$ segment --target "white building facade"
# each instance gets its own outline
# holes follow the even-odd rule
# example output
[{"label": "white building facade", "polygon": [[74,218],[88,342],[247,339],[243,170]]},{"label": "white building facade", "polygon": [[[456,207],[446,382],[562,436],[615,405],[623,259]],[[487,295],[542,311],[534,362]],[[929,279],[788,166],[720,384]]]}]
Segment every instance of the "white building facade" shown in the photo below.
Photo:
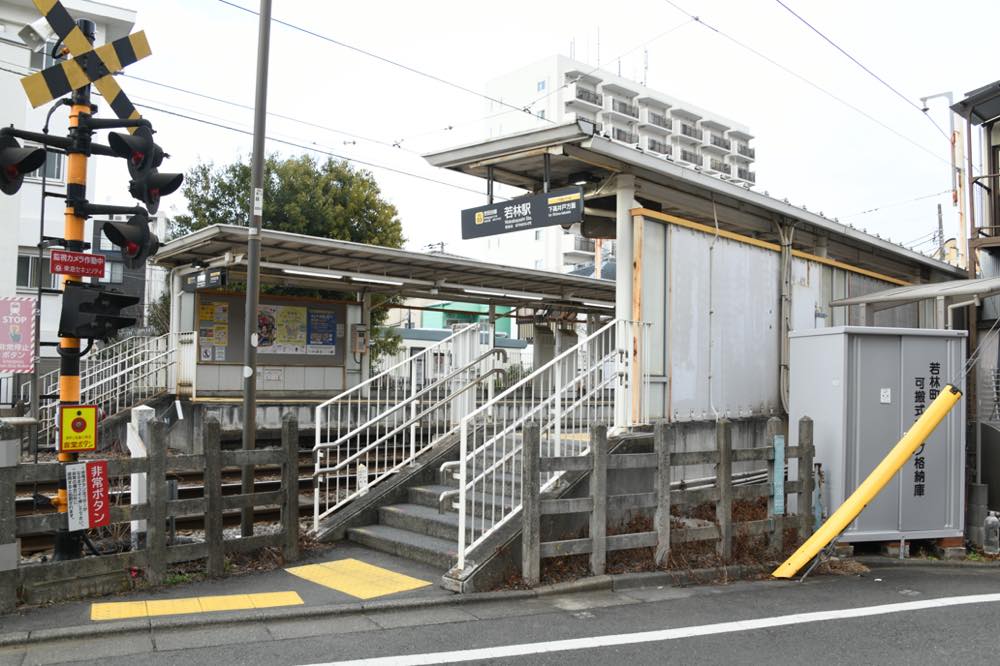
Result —
[{"label": "white building facade", "polygon": [[[0,195],[0,222],[6,240],[0,244],[0,296],[35,296],[39,278],[43,287],[59,287],[58,276],[50,274],[47,250],[39,262],[38,253],[41,222],[42,169],[25,176],[22,188],[13,196]],[[0,0],[0,60],[5,61],[4,68],[12,71],[0,71],[0,124],[36,132],[41,131],[51,104],[32,110],[20,83],[21,75],[50,66],[54,62],[48,53],[32,53],[17,34],[22,27],[41,17],[30,0]],[[74,18],[86,18],[96,22],[96,41],[98,45],[128,35],[135,22],[135,12],[101,3],[84,0],[62,0]],[[62,297],[50,294],[42,297],[41,340],[56,340]],[[44,168],[49,192],[60,194],[66,191],[66,158],[63,154],[49,153]],[[45,205],[44,236],[63,237],[64,201],[58,196],[48,197]],[[52,115],[49,127],[50,134],[64,135],[68,126],[68,108],[60,105]],[[125,280],[123,265],[109,257],[105,278],[100,282],[121,286]],[[87,176],[88,192],[93,199],[96,182],[96,159],[88,162]],[[93,220],[87,220],[84,236],[88,241],[94,239]],[[55,358],[55,350],[43,346],[41,355]],[[103,107],[102,114],[106,116],[108,111],[101,98],[95,97],[94,101]]]},{"label": "white building facade", "polygon": [[[527,108],[531,113],[520,113],[496,102],[489,102],[486,135],[493,137],[539,128],[538,118],[560,124],[582,118],[596,124],[602,135],[650,154],[747,187],[755,185],[756,176],[751,167],[755,159],[755,149],[749,145],[754,136],[744,125],[612,73],[557,54],[493,80],[487,84],[487,95],[506,104]],[[556,227],[469,241],[466,251],[489,260],[551,271],[567,272],[593,262],[598,255],[607,258],[613,253],[613,241],[596,242]]]}]

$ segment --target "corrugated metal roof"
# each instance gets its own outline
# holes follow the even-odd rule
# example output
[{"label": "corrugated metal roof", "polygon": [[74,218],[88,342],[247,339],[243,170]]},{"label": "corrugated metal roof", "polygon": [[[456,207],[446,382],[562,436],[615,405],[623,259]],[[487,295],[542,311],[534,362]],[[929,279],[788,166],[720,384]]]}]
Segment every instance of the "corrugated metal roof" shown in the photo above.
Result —
[{"label": "corrugated metal roof", "polygon": [[859,296],[836,300],[831,302],[831,306],[842,306],[883,303],[905,303],[940,297],[948,298],[961,297],[969,298],[975,296],[982,298],[995,294],[1000,293],[1000,277],[958,280],[893,288]]}]

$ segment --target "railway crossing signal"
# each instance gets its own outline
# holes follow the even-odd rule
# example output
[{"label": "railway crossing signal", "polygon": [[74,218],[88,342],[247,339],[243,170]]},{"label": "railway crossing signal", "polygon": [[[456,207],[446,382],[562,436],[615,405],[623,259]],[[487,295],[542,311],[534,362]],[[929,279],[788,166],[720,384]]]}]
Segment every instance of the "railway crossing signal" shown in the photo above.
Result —
[{"label": "railway crossing signal", "polygon": [[45,149],[38,148],[23,148],[13,137],[4,136],[0,138],[0,191],[9,195],[15,194],[19,189],[23,181],[24,175],[37,169],[44,164],[46,157]]},{"label": "railway crossing signal", "polygon": [[[85,220],[95,214],[130,214],[128,223],[106,222],[104,234],[121,249],[127,267],[140,268],[159,248],[159,240],[149,231],[149,213],[156,212],[161,197],[176,190],[182,182],[182,175],[157,172],[165,154],[152,140],[153,132],[149,121],[142,118],[112,75],[152,53],[142,30],[97,48],[93,46],[97,26],[88,19],[74,20],[59,0],[32,0],[71,58],[20,79],[31,105],[37,107],[71,93],[68,136],[64,137],[0,127],[0,191],[8,195],[17,192],[25,174],[45,164],[46,150],[22,148],[16,139],[25,139],[63,151],[67,156],[64,237],[50,242],[78,256],[90,247],[84,240]],[[135,319],[121,313],[140,299],[97,285],[81,283],[80,272],[63,268],[62,275],[62,309],[58,331],[60,364],[59,398],[61,406],[77,406],[81,400],[80,379],[81,339],[106,340],[123,328],[135,324]],[[91,204],[87,199],[87,161],[91,154],[126,158],[131,176],[130,193],[147,208]],[[79,558],[83,532],[63,529],[56,534],[55,560]],[[90,93],[91,85],[96,87],[118,119],[95,119]],[[44,23],[39,20],[21,32],[30,46],[44,48]],[[93,132],[102,129],[126,129],[128,134],[110,134],[110,147],[92,141]],[[54,505],[65,514],[68,505],[66,483],[62,481]],[[60,451],[57,458],[63,463],[75,462],[77,453]],[[40,399],[35,390],[32,399],[35,403]]]}]

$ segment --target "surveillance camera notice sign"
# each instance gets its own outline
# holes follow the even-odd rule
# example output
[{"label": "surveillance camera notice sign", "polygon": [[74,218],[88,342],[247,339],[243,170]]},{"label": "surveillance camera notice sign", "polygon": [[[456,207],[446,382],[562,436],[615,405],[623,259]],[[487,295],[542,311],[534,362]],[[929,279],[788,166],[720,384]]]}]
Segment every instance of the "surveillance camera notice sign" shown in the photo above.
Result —
[{"label": "surveillance camera notice sign", "polygon": [[73,276],[103,278],[105,274],[105,257],[100,255],[53,249],[50,255],[50,272],[56,274],[72,275]]},{"label": "surveillance camera notice sign", "polygon": [[66,465],[68,530],[73,531],[96,528],[110,524],[110,507],[108,469],[106,460]]},{"label": "surveillance camera notice sign", "polygon": [[29,373],[34,372],[35,298],[27,297],[2,297],[0,301],[0,372]]}]

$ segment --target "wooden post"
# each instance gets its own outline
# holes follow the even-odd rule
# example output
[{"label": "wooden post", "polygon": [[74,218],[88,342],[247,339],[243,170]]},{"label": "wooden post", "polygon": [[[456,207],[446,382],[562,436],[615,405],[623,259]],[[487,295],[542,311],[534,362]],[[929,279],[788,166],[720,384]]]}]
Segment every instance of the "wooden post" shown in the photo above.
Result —
[{"label": "wooden post", "polygon": [[670,551],[671,503],[671,454],[673,450],[676,436],[676,432],[672,424],[665,422],[658,422],[654,428],[654,445],[657,456],[656,486],[657,494],[657,507],[655,517],[655,525],[658,541],[655,556],[655,561],[658,566],[663,564],[668,560]]},{"label": "wooden post", "polygon": [[775,437],[783,433],[783,421],[777,417],[771,417],[766,423],[765,446],[772,448],[772,455],[768,460],[767,470],[768,474],[768,482],[771,486],[771,491],[768,497],[768,516],[771,524],[768,536],[768,553],[773,556],[780,556],[783,549],[784,519],[784,512],[780,515],[775,514],[775,489],[774,481],[776,474],[784,474],[784,470],[776,470],[775,461],[773,454]]},{"label": "wooden post", "polygon": [[731,422],[727,419],[722,419],[717,422],[716,431],[717,446],[719,461],[716,467],[717,485],[719,492],[719,499],[716,506],[716,514],[719,530],[719,541],[717,545],[717,554],[724,562],[728,562],[732,555],[732,491]]},{"label": "wooden post", "polygon": [[592,464],[590,479],[590,492],[593,502],[593,508],[590,518],[589,530],[592,546],[590,558],[590,566],[593,575],[603,575],[606,569],[607,525],[607,478],[608,454],[607,425],[599,424],[592,427],[590,433]]},{"label": "wooden post", "polygon": [[530,586],[537,585],[540,581],[540,495],[539,450],[540,433],[538,423],[530,422],[524,428],[522,434],[523,443],[522,448],[522,577],[525,583]]},{"label": "wooden post", "polygon": [[285,500],[282,512],[282,521],[285,538],[283,545],[283,555],[285,562],[291,562],[298,559],[299,519],[298,462],[299,448],[299,434],[297,416],[293,413],[286,413],[283,418],[282,427],[282,442],[286,455],[286,459],[283,468],[282,482],[285,490]]},{"label": "wooden post", "polygon": [[163,582],[166,572],[166,520],[167,516],[166,503],[168,499],[166,481],[166,426],[161,420],[152,420],[148,429],[150,439],[146,444],[149,462],[149,468],[147,476],[147,498],[149,507],[147,529],[147,564],[146,573],[148,581],[155,586]]},{"label": "wooden post", "polygon": [[798,477],[800,482],[799,502],[798,506],[801,520],[800,527],[800,538],[805,539],[812,534],[814,525],[813,504],[814,479],[813,474],[814,447],[813,440],[813,420],[808,417],[802,417],[799,422],[799,435],[798,439],[799,457]]},{"label": "wooden post", "polygon": [[17,468],[20,456],[20,435],[18,429],[9,424],[0,422],[0,614],[14,612],[17,601],[17,570],[20,556],[16,536],[16,484]]},{"label": "wooden post", "polygon": [[205,537],[208,554],[206,567],[208,575],[214,577],[223,576],[224,570],[223,521],[221,479],[221,430],[219,422],[214,418],[207,418],[203,425],[203,448],[205,460],[204,492],[205,496],[205,515],[204,519]]}]

